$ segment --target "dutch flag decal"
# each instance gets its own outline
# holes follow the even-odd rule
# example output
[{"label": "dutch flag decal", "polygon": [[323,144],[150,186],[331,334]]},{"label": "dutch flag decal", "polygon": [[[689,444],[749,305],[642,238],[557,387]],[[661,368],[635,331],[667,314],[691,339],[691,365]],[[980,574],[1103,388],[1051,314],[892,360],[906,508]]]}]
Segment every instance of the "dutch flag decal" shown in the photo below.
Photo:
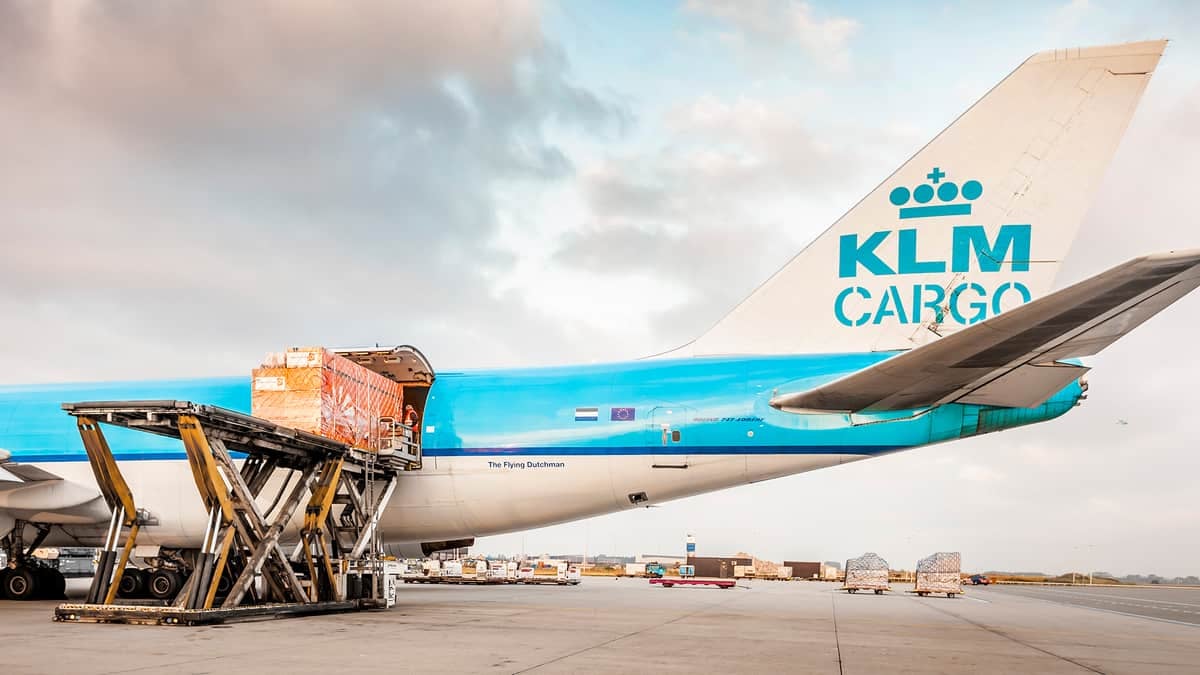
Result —
[{"label": "dutch flag decal", "polygon": [[575,421],[598,421],[599,417],[599,408],[595,407],[577,407],[575,410]]}]

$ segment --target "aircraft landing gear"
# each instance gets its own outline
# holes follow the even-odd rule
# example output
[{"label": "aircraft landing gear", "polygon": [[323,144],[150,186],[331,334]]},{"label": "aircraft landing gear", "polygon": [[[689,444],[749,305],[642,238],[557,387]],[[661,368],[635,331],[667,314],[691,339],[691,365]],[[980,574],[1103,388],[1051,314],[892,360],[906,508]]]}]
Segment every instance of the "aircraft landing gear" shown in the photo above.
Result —
[{"label": "aircraft landing gear", "polygon": [[[59,599],[64,598],[66,585],[64,576],[57,570],[32,557],[32,552],[41,545],[50,531],[50,526],[18,520],[10,531],[0,539],[0,546],[6,553],[10,566],[0,571],[0,596],[10,600]],[[23,535],[26,525],[31,525],[37,530],[37,534],[27,547],[24,543]]]}]

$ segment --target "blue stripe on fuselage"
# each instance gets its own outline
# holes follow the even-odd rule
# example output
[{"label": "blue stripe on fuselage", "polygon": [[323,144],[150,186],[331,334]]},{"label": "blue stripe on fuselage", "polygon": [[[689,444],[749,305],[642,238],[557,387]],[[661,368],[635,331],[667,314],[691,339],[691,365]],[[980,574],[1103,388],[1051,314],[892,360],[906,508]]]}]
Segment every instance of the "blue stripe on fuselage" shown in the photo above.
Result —
[{"label": "blue stripe on fuselage", "polygon": [[[983,430],[979,406],[945,405],[919,416],[908,411],[863,415],[785,413],[768,406],[773,394],[807,389],[887,359],[891,352],[833,355],[731,357],[636,361],[601,365],[440,373],[428,395],[422,423],[424,452],[429,457],[771,454],[843,454],[872,455],[970,435]],[[0,447],[10,451],[17,462],[87,461],[73,419],[59,408],[66,401],[157,399],[189,400],[250,413],[250,377],[160,381],[12,386],[0,386]],[[118,459],[184,459],[178,440],[116,427],[104,430]],[[1032,409],[1012,421],[1001,420],[987,430],[1044,420],[1062,412],[1041,414]],[[1079,394],[1074,384],[1056,397],[1063,399],[1054,411],[1069,409]],[[578,408],[599,408],[598,420],[576,421]]]}]

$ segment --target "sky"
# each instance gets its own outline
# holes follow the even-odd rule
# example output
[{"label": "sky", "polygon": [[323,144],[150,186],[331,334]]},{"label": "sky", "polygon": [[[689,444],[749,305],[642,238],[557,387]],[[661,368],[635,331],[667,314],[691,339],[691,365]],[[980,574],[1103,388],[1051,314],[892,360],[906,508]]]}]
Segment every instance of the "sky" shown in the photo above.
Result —
[{"label": "sky", "polygon": [[[1200,176],[1200,8],[1190,2],[797,2],[792,1],[335,3],[269,1],[182,3],[0,1],[0,318],[0,383],[134,379],[246,373],[267,353],[291,345],[415,344],[441,369],[603,362],[660,353],[696,337],[1027,56],[1043,49],[1168,37],[1167,49],[1059,278],[1061,283],[1080,279],[1139,253],[1200,246],[1200,230],[1186,200]],[[1191,400],[1200,369],[1192,344],[1200,298],[1188,297],[1091,361],[1089,401],[1057,421],[555,527],[482,539],[476,549],[491,552],[669,553],[695,533],[702,553],[752,552],[762,558],[840,560],[873,549],[898,567],[936,550],[961,550],[967,568],[1200,574],[1200,517]]]}]

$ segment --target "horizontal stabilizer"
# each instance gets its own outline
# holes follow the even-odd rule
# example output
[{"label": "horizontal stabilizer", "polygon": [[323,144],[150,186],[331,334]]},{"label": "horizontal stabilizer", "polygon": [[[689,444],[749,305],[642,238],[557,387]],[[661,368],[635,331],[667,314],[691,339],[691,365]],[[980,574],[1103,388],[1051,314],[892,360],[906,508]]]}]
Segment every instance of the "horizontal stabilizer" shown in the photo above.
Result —
[{"label": "horizontal stabilizer", "polygon": [[830,383],[803,392],[777,395],[770,404],[787,411],[884,411],[912,409],[954,402],[1014,407],[1031,407],[1039,405],[1088,369],[1060,361],[1095,354],[1200,285],[1200,249],[1154,255],[1134,259],[1091,278]]}]

